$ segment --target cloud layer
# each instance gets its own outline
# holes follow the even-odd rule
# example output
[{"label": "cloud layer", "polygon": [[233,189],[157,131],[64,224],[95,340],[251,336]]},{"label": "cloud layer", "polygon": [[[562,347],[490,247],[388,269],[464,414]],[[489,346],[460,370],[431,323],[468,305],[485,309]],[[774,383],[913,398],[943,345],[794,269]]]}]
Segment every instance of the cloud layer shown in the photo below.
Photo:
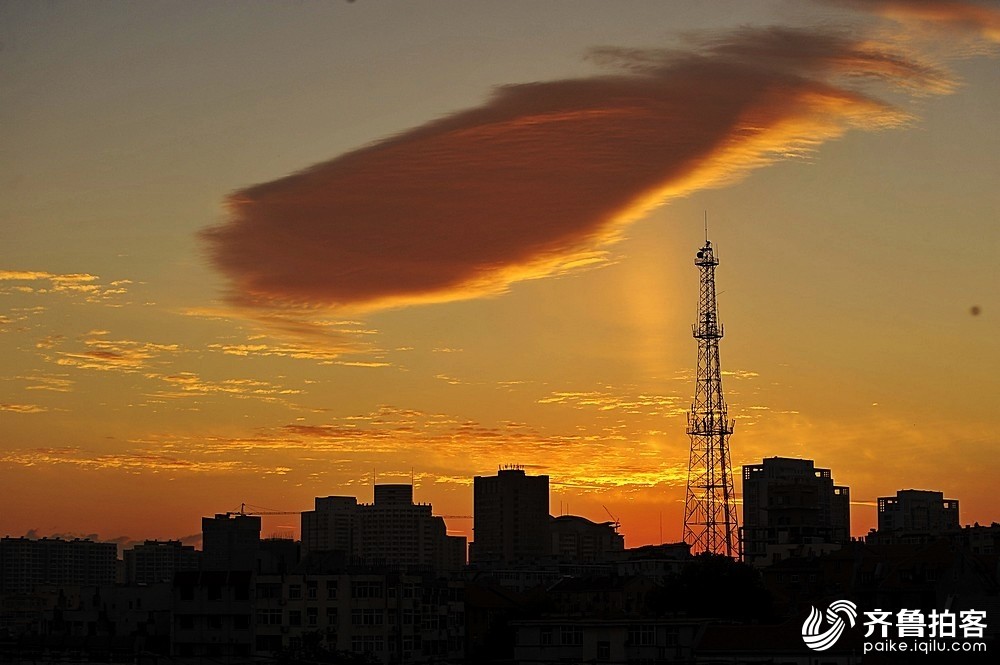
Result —
[{"label": "cloud layer", "polygon": [[951,85],[945,74],[914,57],[838,32],[772,28],[742,30],[711,38],[690,51],[600,49],[591,57],[615,70],[613,75],[504,86],[485,104],[438,120],[278,180],[237,191],[227,199],[228,220],[204,233],[213,263],[230,281],[230,299],[241,304],[267,308],[330,307],[365,309],[463,298],[502,291],[511,283],[602,261],[604,248],[618,237],[624,225],[668,198],[729,181],[752,168],[805,152],[853,127],[871,129],[897,126],[909,120],[906,114],[866,92],[872,84],[913,94],[947,92]]},{"label": "cloud layer", "polygon": [[924,22],[940,28],[1000,44],[1000,8],[994,0],[831,0],[835,4],[841,4],[855,9],[877,13],[891,19],[903,22]]}]

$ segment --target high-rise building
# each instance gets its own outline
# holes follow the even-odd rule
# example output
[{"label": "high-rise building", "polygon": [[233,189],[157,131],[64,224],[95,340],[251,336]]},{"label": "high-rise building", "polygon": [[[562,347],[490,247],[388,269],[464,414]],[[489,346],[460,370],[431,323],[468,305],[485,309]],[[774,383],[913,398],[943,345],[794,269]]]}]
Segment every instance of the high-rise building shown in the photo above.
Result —
[{"label": "high-rise building", "polygon": [[130,584],[143,584],[148,585],[162,582],[171,583],[176,572],[184,570],[198,570],[200,563],[200,558],[193,546],[185,546],[179,541],[166,541],[146,540],[145,542],[123,551],[123,556],[125,571],[125,583]]},{"label": "high-rise building", "polygon": [[204,570],[252,571],[256,569],[258,551],[260,543],[261,516],[225,513],[202,518],[203,548],[203,566]]},{"label": "high-rise building", "polygon": [[830,469],[815,468],[813,460],[774,457],[764,459],[761,464],[743,465],[743,539],[745,560],[755,566],[764,566],[784,558],[827,552],[837,549],[850,538],[850,496],[848,487],[834,485]]},{"label": "high-rise building", "polygon": [[700,273],[698,320],[692,327],[692,334],[698,341],[698,355],[695,394],[687,421],[687,433],[690,439],[690,452],[684,514],[683,540],[690,545],[694,553],[708,552],[733,557],[740,556],[739,532],[730,458],[729,438],[733,431],[733,421],[729,419],[723,392],[719,348],[724,331],[718,317],[715,278],[715,270],[719,262],[707,237],[705,244],[697,253],[695,261]]},{"label": "high-rise building", "polygon": [[349,554],[355,551],[354,541],[358,509],[358,503],[356,497],[340,496],[315,497],[314,510],[301,512],[301,535],[302,551],[304,555],[309,552],[338,550]]},{"label": "high-rise building", "polygon": [[474,481],[474,541],[470,549],[470,562],[482,565],[508,564],[536,560],[551,554],[548,475],[528,476],[521,467],[509,467],[498,470],[497,476],[475,476]]},{"label": "high-rise building", "polygon": [[413,504],[413,487],[408,484],[381,484],[374,487],[374,502],[370,504],[358,504],[355,497],[332,496],[315,498],[315,510],[302,512],[302,553],[338,550],[369,563],[382,563],[403,568],[430,568],[438,570],[454,570],[465,564],[465,537],[449,536],[443,518],[433,515],[431,504]]},{"label": "high-rise building", "polygon": [[942,492],[909,489],[897,491],[896,497],[879,497],[877,501],[878,515],[878,528],[879,532],[899,530],[909,532],[921,532],[936,534],[959,529],[959,501],[955,499],[946,499]]},{"label": "high-rise building", "polygon": [[58,538],[48,538],[36,539],[3,537],[0,541],[0,593],[29,593],[38,585],[68,586],[113,584],[116,578],[117,548],[116,543],[102,543],[84,539],[65,540]]}]

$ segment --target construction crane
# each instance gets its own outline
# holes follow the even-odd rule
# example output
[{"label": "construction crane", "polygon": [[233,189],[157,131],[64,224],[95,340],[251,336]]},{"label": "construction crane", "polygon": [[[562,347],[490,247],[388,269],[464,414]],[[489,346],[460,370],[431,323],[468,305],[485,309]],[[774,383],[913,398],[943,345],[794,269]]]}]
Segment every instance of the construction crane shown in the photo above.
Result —
[{"label": "construction crane", "polygon": [[620,520],[613,514],[612,514],[608,508],[602,504],[602,507],[606,512],[613,520],[612,524],[616,534],[621,525]]},{"label": "construction crane", "polygon": [[472,519],[475,517],[471,515],[437,515],[435,516],[450,519]]},{"label": "construction crane", "polygon": [[256,510],[246,511],[247,504],[242,502],[239,511],[228,511],[224,514],[228,517],[235,516],[261,516],[284,515],[300,515],[302,511],[283,511],[261,510]]}]

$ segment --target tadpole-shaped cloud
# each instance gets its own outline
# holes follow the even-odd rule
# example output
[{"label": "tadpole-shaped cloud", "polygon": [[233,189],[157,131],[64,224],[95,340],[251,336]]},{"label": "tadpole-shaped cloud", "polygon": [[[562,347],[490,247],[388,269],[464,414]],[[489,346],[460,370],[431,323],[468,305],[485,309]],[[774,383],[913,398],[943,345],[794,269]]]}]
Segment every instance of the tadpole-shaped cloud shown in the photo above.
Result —
[{"label": "tadpole-shaped cloud", "polygon": [[445,117],[274,181],[238,190],[227,199],[227,220],[204,232],[213,264],[229,279],[231,301],[264,308],[329,307],[364,309],[464,298],[501,291],[514,281],[544,276],[602,259],[602,250],[617,238],[624,225],[668,198],[726,182],[752,168],[809,150],[853,127],[869,129],[898,126],[909,116],[865,91],[885,86],[913,93],[948,91],[948,76],[914,58],[842,33],[771,28],[745,29],[709,39],[689,51],[598,49],[590,56],[615,70],[612,75],[502,86],[481,106]]}]

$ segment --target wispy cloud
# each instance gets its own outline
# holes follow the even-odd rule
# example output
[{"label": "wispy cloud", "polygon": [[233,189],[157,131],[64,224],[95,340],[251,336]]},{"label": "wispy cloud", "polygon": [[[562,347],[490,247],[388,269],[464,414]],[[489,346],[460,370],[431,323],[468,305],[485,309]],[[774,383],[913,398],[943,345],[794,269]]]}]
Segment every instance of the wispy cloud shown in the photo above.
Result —
[{"label": "wispy cloud", "polygon": [[72,392],[74,381],[64,374],[56,376],[50,375],[40,375],[35,374],[31,375],[13,377],[29,384],[24,389],[31,390],[57,392]]},{"label": "wispy cloud", "polygon": [[230,306],[190,308],[184,311],[184,315],[219,320],[249,319],[260,334],[249,335],[244,341],[212,344],[208,347],[228,355],[249,356],[277,356],[313,360],[330,364],[342,356],[359,354],[376,355],[382,352],[373,341],[379,332],[358,321],[325,317],[313,307],[301,307],[285,306],[266,311],[260,310],[253,311],[239,310]]},{"label": "wispy cloud", "polygon": [[66,447],[64,448],[35,448],[0,452],[0,463],[24,466],[49,465],[71,465],[94,470],[120,470],[134,473],[168,471],[213,472],[261,470],[261,468],[237,459],[225,460],[206,460],[188,459],[160,454],[142,452],[113,454],[95,454],[76,448]]},{"label": "wispy cloud", "polygon": [[651,414],[668,416],[686,413],[685,401],[691,399],[675,395],[645,394],[631,394],[609,389],[600,391],[557,391],[537,400],[538,404],[560,404],[582,409],[596,409],[602,411],[619,411],[629,414]]},{"label": "wispy cloud", "polygon": [[[162,357],[179,353],[181,348],[175,344],[164,344],[131,340],[115,340],[107,338],[108,331],[95,330],[88,333],[82,341],[82,348],[70,350],[55,350],[52,357],[58,365],[92,370],[124,372],[128,373],[142,371],[148,368],[153,362]],[[43,349],[57,348],[62,339],[49,339],[47,344],[39,346]]]},{"label": "wispy cloud", "polygon": [[41,413],[49,410],[44,407],[34,404],[1,403],[0,404],[0,411],[5,411],[24,414]]},{"label": "wispy cloud", "polygon": [[806,153],[853,128],[880,129],[907,124],[908,113],[870,94],[868,82],[913,95],[951,90],[950,76],[914,55],[843,31],[748,28],[706,38],[688,50],[598,49],[590,55],[615,70],[610,75],[503,86],[484,105],[433,122],[280,179],[235,192],[228,200],[229,221],[205,232],[213,264],[231,280],[230,301],[266,312],[287,307],[342,307],[364,309],[465,298],[504,291],[509,284],[604,261],[606,245],[618,238],[624,225],[669,198],[731,181],[756,167]]},{"label": "wispy cloud", "polygon": [[282,387],[267,381],[246,378],[215,381],[208,380],[195,373],[183,371],[169,374],[151,373],[145,374],[146,378],[159,380],[168,384],[171,388],[153,393],[151,397],[172,399],[204,396],[219,394],[242,398],[254,398],[269,401],[281,401],[288,396],[300,394],[301,390]]},{"label": "wispy cloud", "polygon": [[973,0],[827,0],[832,3],[878,14],[891,19],[908,24],[921,23],[928,27],[985,40],[995,44],[1000,42],[1000,8],[994,0],[977,1]]},{"label": "wispy cloud", "polygon": [[43,294],[54,293],[81,296],[88,302],[109,304],[112,298],[127,293],[127,286],[133,282],[126,279],[116,280],[104,285],[98,276],[86,273],[60,274],[38,271],[0,270],[0,294],[9,293],[26,293]]},{"label": "wispy cloud", "polygon": [[241,460],[248,464],[280,466],[285,475],[313,477],[320,468],[323,474],[335,471],[342,477],[377,464],[380,474],[398,472],[417,459],[421,472],[434,477],[435,481],[467,484],[473,475],[494,469],[497,463],[513,459],[528,463],[542,461],[557,473],[556,481],[589,491],[612,488],[630,490],[657,485],[671,488],[683,482],[686,471],[686,450],[664,453],[661,445],[644,436],[624,437],[618,425],[588,429],[577,425],[569,431],[550,432],[521,422],[486,423],[385,405],[370,413],[334,418],[318,423],[293,422],[279,427],[259,428],[252,436],[188,436],[172,433],[131,443],[151,454],[205,460]]}]

